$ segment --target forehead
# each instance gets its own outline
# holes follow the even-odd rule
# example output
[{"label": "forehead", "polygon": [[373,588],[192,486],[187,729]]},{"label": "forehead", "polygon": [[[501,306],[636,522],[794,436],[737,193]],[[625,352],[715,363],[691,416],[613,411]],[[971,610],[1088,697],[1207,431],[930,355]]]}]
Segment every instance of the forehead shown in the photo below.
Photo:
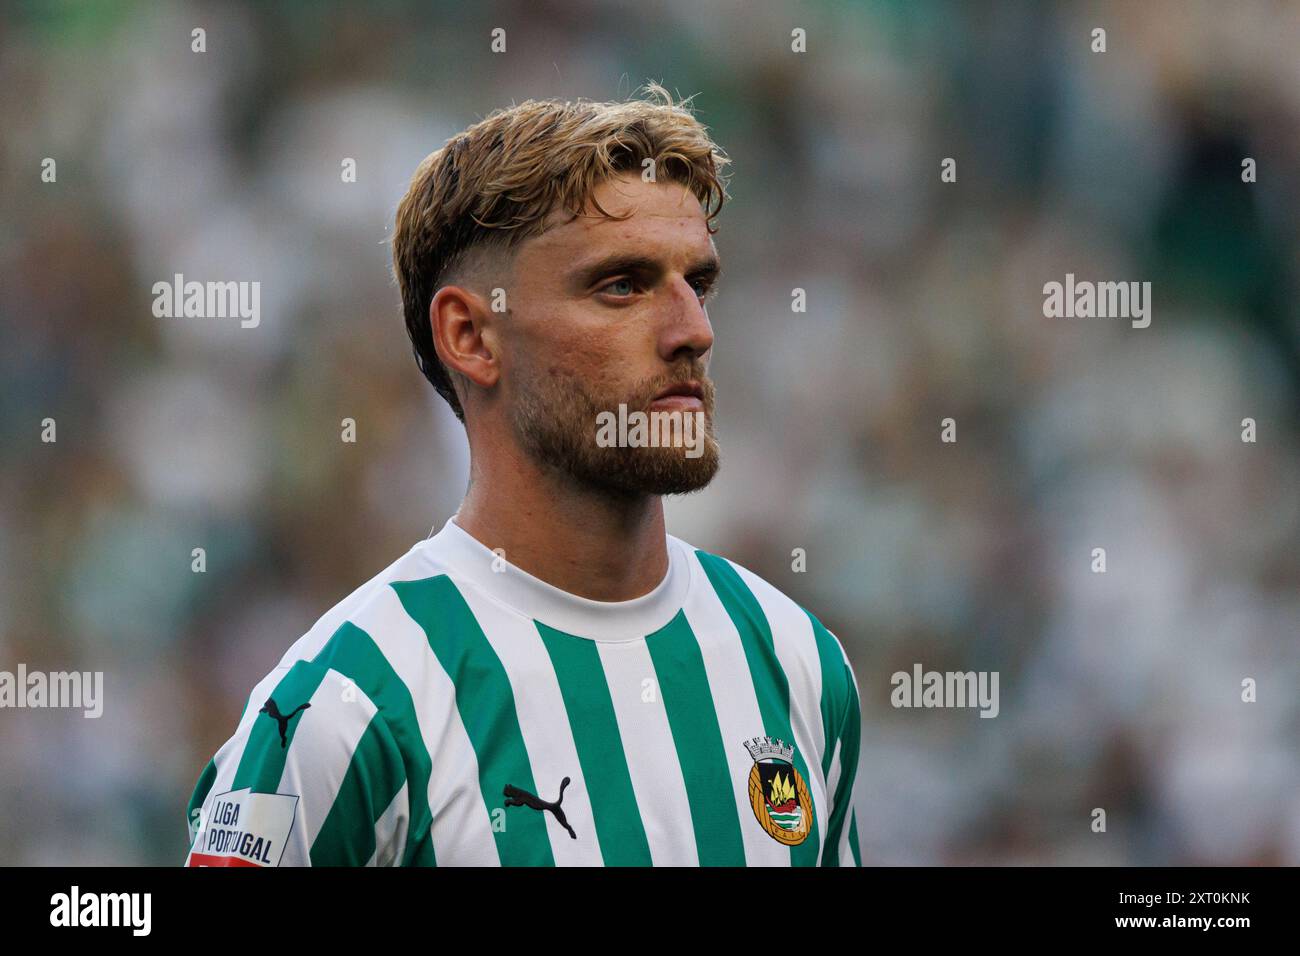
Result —
[{"label": "forehead", "polygon": [[576,257],[597,248],[604,253],[625,249],[650,254],[694,256],[714,249],[700,201],[683,185],[675,181],[643,182],[637,173],[629,173],[597,185],[592,197],[608,214],[629,217],[618,221],[602,215],[590,201],[584,214],[570,220],[571,213],[561,210],[551,213],[543,233],[528,240],[521,246],[521,254],[531,253],[560,261],[576,262]]}]

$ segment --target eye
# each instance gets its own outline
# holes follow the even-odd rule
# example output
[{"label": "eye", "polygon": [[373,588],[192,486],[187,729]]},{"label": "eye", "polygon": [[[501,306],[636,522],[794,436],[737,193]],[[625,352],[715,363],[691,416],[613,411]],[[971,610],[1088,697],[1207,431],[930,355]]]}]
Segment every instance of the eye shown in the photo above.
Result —
[{"label": "eye", "polygon": [[618,296],[623,296],[630,295],[635,289],[634,281],[631,278],[625,277],[617,279],[602,287],[601,292]]},{"label": "eye", "polygon": [[694,280],[693,284],[697,291],[698,296],[702,301],[710,298],[714,291],[715,286],[712,279],[704,278]]}]

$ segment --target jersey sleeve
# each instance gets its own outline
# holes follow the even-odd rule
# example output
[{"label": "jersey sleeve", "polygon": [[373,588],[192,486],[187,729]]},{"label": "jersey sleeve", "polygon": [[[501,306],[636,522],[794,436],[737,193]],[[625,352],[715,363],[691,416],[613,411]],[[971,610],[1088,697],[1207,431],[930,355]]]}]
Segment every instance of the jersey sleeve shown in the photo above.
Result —
[{"label": "jersey sleeve", "polygon": [[235,733],[219,750],[200,776],[188,808],[192,838],[186,866],[338,866],[399,865],[403,862],[409,819],[407,778],[400,749],[376,705],[346,676],[318,662],[300,660],[272,671],[253,691]]},{"label": "jersey sleeve", "polygon": [[822,861],[825,866],[861,866],[861,857],[856,822],[855,799],[857,791],[861,741],[861,714],[858,687],[852,667],[841,648],[843,668],[844,705],[832,751],[832,762],[827,781],[831,804],[830,816]]},{"label": "jersey sleeve", "polygon": [[821,720],[826,734],[823,762],[829,808],[821,861],[822,866],[862,866],[855,813],[861,740],[861,715],[859,693],[855,675],[842,644],[815,616],[809,613],[817,646],[822,675]]}]

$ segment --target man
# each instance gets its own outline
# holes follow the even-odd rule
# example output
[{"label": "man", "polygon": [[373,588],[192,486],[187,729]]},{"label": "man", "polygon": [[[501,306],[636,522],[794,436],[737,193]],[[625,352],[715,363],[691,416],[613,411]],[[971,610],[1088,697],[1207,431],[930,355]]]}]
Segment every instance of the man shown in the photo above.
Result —
[{"label": "man", "polygon": [[237,729],[202,774],[190,804],[193,865],[860,865],[853,801],[860,733],[857,684],[840,642],[806,611],[747,570],[666,534],[660,496],[702,489],[719,467],[712,422],[714,388],[705,371],[714,340],[705,305],[720,271],[710,225],[725,198],[724,157],[685,106],[654,85],[654,99],[619,104],[530,102],[496,113],[455,137],[421,164],[397,213],[393,260],[418,365],[465,425],[471,453],[470,486],[459,510],[444,526],[322,617],[253,691]]}]

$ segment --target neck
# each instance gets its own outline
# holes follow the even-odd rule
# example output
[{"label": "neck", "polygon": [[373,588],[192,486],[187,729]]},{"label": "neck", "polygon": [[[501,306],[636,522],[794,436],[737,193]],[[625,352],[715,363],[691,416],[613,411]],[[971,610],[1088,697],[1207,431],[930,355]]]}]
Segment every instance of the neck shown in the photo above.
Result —
[{"label": "neck", "polygon": [[648,593],[661,583],[669,568],[661,497],[654,495],[622,495],[581,485],[534,462],[523,452],[513,448],[493,455],[490,462],[472,454],[470,487],[454,520],[465,531],[491,549],[503,548],[506,562],[566,592],[596,601],[627,601]]}]

